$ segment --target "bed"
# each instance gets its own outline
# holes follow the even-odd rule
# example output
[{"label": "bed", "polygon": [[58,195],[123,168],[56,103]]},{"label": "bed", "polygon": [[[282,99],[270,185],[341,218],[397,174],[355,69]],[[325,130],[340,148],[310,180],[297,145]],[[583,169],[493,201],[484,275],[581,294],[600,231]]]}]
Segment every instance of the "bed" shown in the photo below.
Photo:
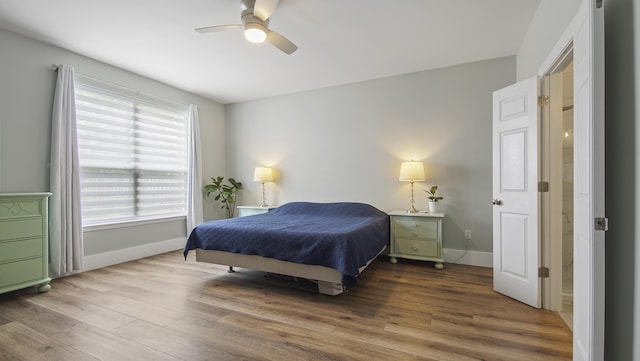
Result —
[{"label": "bed", "polygon": [[336,295],[356,285],[358,276],[386,247],[389,241],[389,216],[371,205],[351,202],[327,203],[293,202],[281,206],[267,213],[203,223],[194,228],[187,241],[184,251],[185,259],[191,250],[195,250],[197,261],[224,265],[257,270],[307,279],[317,282],[320,294]]}]

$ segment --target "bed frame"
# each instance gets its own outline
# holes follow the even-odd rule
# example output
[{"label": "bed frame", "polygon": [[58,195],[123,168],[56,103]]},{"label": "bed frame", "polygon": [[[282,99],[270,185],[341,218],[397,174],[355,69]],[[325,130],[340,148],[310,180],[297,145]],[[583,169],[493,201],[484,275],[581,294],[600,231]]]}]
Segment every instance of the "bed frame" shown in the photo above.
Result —
[{"label": "bed frame", "polygon": [[[334,296],[341,294],[347,289],[342,283],[342,275],[338,270],[328,267],[316,265],[308,265],[268,258],[256,255],[247,255],[221,251],[196,249],[196,261],[229,266],[230,272],[233,272],[233,267],[237,267],[302,278],[308,279],[317,283],[318,287],[318,291],[322,294]],[[386,249],[386,246],[381,249],[379,253],[359,269],[359,274]]]}]

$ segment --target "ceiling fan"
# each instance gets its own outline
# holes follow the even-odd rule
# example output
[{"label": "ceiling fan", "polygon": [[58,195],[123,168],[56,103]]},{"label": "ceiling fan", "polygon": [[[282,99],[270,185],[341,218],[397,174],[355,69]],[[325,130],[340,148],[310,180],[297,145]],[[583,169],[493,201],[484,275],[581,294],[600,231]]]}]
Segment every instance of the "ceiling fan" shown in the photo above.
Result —
[{"label": "ceiling fan", "polygon": [[244,35],[247,40],[254,43],[261,43],[266,40],[279,49],[287,54],[291,54],[297,50],[297,46],[285,37],[278,33],[268,28],[269,24],[269,18],[278,5],[279,0],[241,0],[241,4],[242,8],[241,17],[242,24],[234,24],[203,27],[195,29],[197,32],[202,33],[216,32],[244,28]]}]

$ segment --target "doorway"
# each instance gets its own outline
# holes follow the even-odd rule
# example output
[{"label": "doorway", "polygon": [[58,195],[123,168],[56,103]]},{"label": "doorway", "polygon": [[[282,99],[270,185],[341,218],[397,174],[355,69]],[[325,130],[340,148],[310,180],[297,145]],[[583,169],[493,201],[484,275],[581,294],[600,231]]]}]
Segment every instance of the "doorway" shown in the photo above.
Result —
[{"label": "doorway", "polygon": [[541,173],[548,184],[548,191],[541,193],[541,232],[543,239],[544,258],[542,263],[549,269],[549,278],[543,281],[543,308],[557,311],[569,328],[573,329],[574,232],[573,228],[574,218],[574,85],[573,51],[570,46],[543,79],[543,89],[546,100],[541,125],[542,144],[541,149]]},{"label": "doorway", "polygon": [[[550,150],[551,146],[561,147],[563,142],[544,137],[543,130],[561,140],[562,130],[551,132],[549,126],[559,123],[545,123],[547,108],[562,112],[562,102],[552,98],[561,92],[546,92],[545,86],[565,69],[565,65],[572,63],[573,89],[573,219],[571,225],[573,236],[573,320],[569,322],[573,330],[573,356],[575,360],[598,360],[604,358],[604,244],[607,227],[604,204],[604,10],[599,2],[583,2],[574,20],[541,66],[542,81],[535,77],[521,80],[493,93],[492,151],[493,159],[493,246],[494,290],[533,306],[560,311],[562,303],[562,219],[562,172],[551,171],[552,165],[562,167],[562,158]],[[510,130],[502,131],[501,125],[516,119],[522,119],[522,131]],[[518,88],[530,83],[532,78],[534,82],[525,96],[518,96]],[[549,106],[540,107],[539,90],[549,97]],[[530,123],[518,115],[530,112],[536,116]],[[517,193],[528,193],[529,198],[503,199]],[[521,293],[527,295],[533,302],[522,301]],[[514,148],[508,155],[503,151],[506,145]],[[511,188],[504,192],[503,179]],[[551,176],[560,178],[560,182],[549,180]],[[556,197],[550,197],[551,192],[559,193]],[[525,205],[517,209],[508,210],[519,205]],[[532,147],[532,155],[525,151]]]}]

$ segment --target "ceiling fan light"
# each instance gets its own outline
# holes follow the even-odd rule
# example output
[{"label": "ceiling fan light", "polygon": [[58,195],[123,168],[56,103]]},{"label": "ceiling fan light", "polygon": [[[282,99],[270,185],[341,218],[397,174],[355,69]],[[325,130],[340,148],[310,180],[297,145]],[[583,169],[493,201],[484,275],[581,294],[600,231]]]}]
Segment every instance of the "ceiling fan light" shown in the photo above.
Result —
[{"label": "ceiling fan light", "polygon": [[245,38],[249,41],[253,43],[263,43],[266,39],[266,33],[264,29],[258,24],[247,24],[244,31]]}]

